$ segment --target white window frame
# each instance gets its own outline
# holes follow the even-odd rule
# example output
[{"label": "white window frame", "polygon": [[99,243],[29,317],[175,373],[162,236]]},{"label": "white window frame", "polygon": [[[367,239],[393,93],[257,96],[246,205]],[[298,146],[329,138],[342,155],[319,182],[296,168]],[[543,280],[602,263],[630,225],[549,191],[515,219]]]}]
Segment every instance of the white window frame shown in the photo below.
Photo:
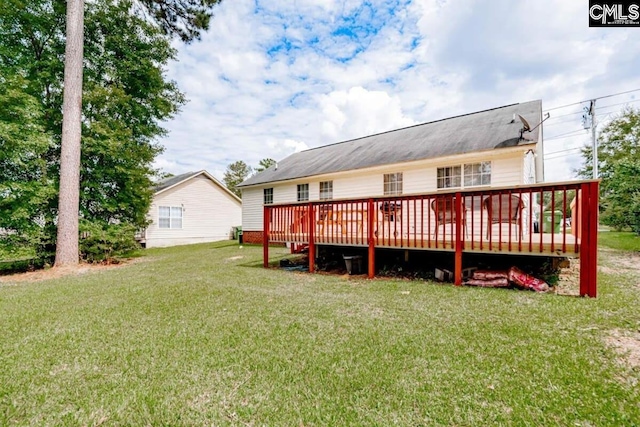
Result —
[{"label": "white window frame", "polygon": [[[481,162],[471,163],[464,164],[463,169],[463,183],[464,187],[472,187],[487,186],[491,185],[491,181],[492,167],[491,161],[485,161]],[[472,182],[474,178],[479,178],[479,183],[473,184]],[[477,170],[473,169],[477,168]]]},{"label": "white window frame", "polygon": [[[486,186],[491,186],[492,165],[492,161],[480,161],[482,162],[468,163],[442,167],[438,167],[436,171],[437,189],[442,190],[457,188],[468,188]],[[480,177],[480,183],[474,184],[472,182],[474,177]],[[474,168],[480,169],[474,171]]]},{"label": "white window frame", "polygon": [[384,174],[383,179],[383,193],[386,197],[388,195],[392,196],[397,195],[401,195],[403,191],[403,173],[401,172],[394,173]]},{"label": "white window frame", "polygon": [[441,167],[437,168],[437,189],[443,189],[458,188],[462,187],[462,165],[454,165],[450,166]]},{"label": "white window frame", "polygon": [[274,194],[274,190],[271,186],[271,188],[265,188],[263,191],[263,204],[268,205],[268,204],[272,204],[274,203],[273,198]]},{"label": "white window frame", "polygon": [[297,187],[297,200],[298,202],[309,201],[309,184],[307,183],[305,184],[298,184]]},{"label": "white window frame", "polygon": [[158,227],[161,229],[183,229],[183,206],[158,206]]},{"label": "white window frame", "polygon": [[320,200],[332,200],[333,198],[333,181],[323,181],[319,183],[319,196]]}]

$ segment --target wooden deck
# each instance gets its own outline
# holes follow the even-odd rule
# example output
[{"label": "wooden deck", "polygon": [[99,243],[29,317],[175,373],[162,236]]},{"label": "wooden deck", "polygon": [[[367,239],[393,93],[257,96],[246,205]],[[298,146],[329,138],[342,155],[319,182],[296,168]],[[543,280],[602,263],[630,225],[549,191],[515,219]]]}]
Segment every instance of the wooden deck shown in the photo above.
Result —
[{"label": "wooden deck", "polygon": [[[598,204],[598,181],[582,181],[568,183],[535,185],[510,188],[493,188],[348,200],[336,200],[264,206],[265,266],[268,259],[268,242],[281,242],[310,245],[310,271],[314,269],[315,245],[326,245],[367,247],[369,251],[369,277],[375,276],[375,250],[379,248],[446,251],[455,253],[456,285],[461,283],[462,253],[498,253],[536,256],[577,257],[581,259],[581,294],[595,296],[597,220]],[[565,216],[571,211],[572,228],[568,227]]]},{"label": "wooden deck", "polygon": [[[573,235],[553,234],[542,233],[544,234],[534,234],[534,240],[525,239],[512,241],[500,241],[496,235],[491,241],[485,237],[477,236],[463,240],[463,251],[478,253],[500,253],[520,255],[570,257],[575,258],[579,257],[579,246],[578,241]],[[404,249],[435,251],[455,251],[455,243],[449,239],[437,241],[433,238],[429,239],[416,239],[406,236],[390,236],[376,240],[375,248]],[[315,235],[315,245],[324,245],[362,247],[368,247],[368,237],[355,237],[349,240]],[[270,242],[309,244],[310,240],[310,233],[298,233],[295,238],[278,238],[284,233],[271,233]]]}]

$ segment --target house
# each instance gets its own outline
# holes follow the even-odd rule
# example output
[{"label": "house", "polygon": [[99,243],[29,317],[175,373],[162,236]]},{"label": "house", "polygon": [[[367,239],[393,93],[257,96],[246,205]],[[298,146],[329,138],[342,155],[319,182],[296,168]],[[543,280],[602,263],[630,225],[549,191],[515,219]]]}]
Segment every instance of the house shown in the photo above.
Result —
[{"label": "house", "polygon": [[[422,124],[298,152],[280,161],[274,166],[248,179],[241,184],[243,205],[242,221],[244,242],[262,243],[263,236],[263,205],[295,202],[399,195],[481,187],[501,187],[535,183],[544,181],[542,126],[537,126],[542,120],[541,100],[500,107]],[[517,115],[523,117],[532,130],[523,132],[524,124]]]},{"label": "house", "polygon": [[226,240],[232,238],[233,227],[241,225],[241,200],[210,174],[204,171],[186,173],[161,180],[154,186],[154,195],[148,216],[151,223],[141,234],[140,241],[146,248],[161,247]]},{"label": "house", "polygon": [[[454,253],[454,282],[461,286],[465,254],[491,254],[564,258],[580,258],[580,294],[595,297],[597,276],[597,224],[599,181],[591,180],[544,184],[541,101],[533,101],[491,109],[378,134],[308,150],[291,155],[265,171],[240,184],[243,194],[243,230],[245,241],[263,244],[263,266],[269,267],[269,244],[281,243],[308,249],[309,272],[315,271],[316,247],[335,246],[366,254],[368,278],[376,275],[376,252],[380,249],[403,250],[406,260],[412,251],[434,251]],[[577,220],[571,230],[561,219],[569,210]]]}]

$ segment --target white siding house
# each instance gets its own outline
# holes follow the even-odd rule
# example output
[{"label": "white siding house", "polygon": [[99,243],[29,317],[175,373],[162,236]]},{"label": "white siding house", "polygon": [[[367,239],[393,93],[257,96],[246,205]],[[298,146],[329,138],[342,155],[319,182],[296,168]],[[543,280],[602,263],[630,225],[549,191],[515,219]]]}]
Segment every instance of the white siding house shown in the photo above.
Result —
[{"label": "white siding house", "polygon": [[515,186],[543,181],[541,162],[543,157],[542,125],[527,133],[517,114],[522,115],[533,127],[542,122],[541,101],[531,101],[410,127],[295,153],[263,172],[240,184],[243,193],[242,222],[245,241],[250,241],[252,232],[261,233],[263,226],[263,207],[265,203],[289,203],[303,200],[308,186],[308,201],[321,200],[321,185],[324,199],[347,199],[375,197],[391,194],[418,194],[458,188]]},{"label": "white siding house", "polygon": [[141,241],[146,247],[160,247],[226,240],[232,238],[232,227],[241,225],[241,200],[206,171],[194,172],[165,179],[156,185],[154,198],[148,216],[151,223],[144,232]]}]

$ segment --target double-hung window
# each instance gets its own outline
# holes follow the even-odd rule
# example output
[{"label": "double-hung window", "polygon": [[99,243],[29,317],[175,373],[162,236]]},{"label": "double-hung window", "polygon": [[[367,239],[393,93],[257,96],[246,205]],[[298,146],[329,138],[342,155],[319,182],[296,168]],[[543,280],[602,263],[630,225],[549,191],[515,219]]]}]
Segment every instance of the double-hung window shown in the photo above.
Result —
[{"label": "double-hung window", "polygon": [[183,212],[182,207],[168,206],[159,206],[159,228],[164,229],[182,229],[182,216]]},{"label": "double-hung window", "polygon": [[472,163],[461,165],[442,167],[437,169],[437,188],[441,189],[468,187],[491,185],[491,161],[486,162]]},{"label": "double-hung window", "polygon": [[461,166],[450,166],[450,167],[437,168],[437,189],[454,188],[461,187]]},{"label": "double-hung window", "polygon": [[269,204],[273,204],[273,188],[265,188],[263,192],[263,202],[265,205]]},{"label": "double-hung window", "polygon": [[320,200],[329,200],[333,199],[333,181],[325,181],[319,183],[319,194]]},{"label": "double-hung window", "polygon": [[301,184],[297,185],[297,200],[298,202],[307,201],[309,200],[309,185],[308,183],[306,184]]},{"label": "double-hung window", "polygon": [[384,182],[383,195],[401,195],[403,190],[403,173],[392,173],[388,174],[384,174]]},{"label": "double-hung window", "polygon": [[464,165],[464,186],[466,187],[487,185],[491,185],[491,162],[479,162],[481,163],[467,164]]}]

